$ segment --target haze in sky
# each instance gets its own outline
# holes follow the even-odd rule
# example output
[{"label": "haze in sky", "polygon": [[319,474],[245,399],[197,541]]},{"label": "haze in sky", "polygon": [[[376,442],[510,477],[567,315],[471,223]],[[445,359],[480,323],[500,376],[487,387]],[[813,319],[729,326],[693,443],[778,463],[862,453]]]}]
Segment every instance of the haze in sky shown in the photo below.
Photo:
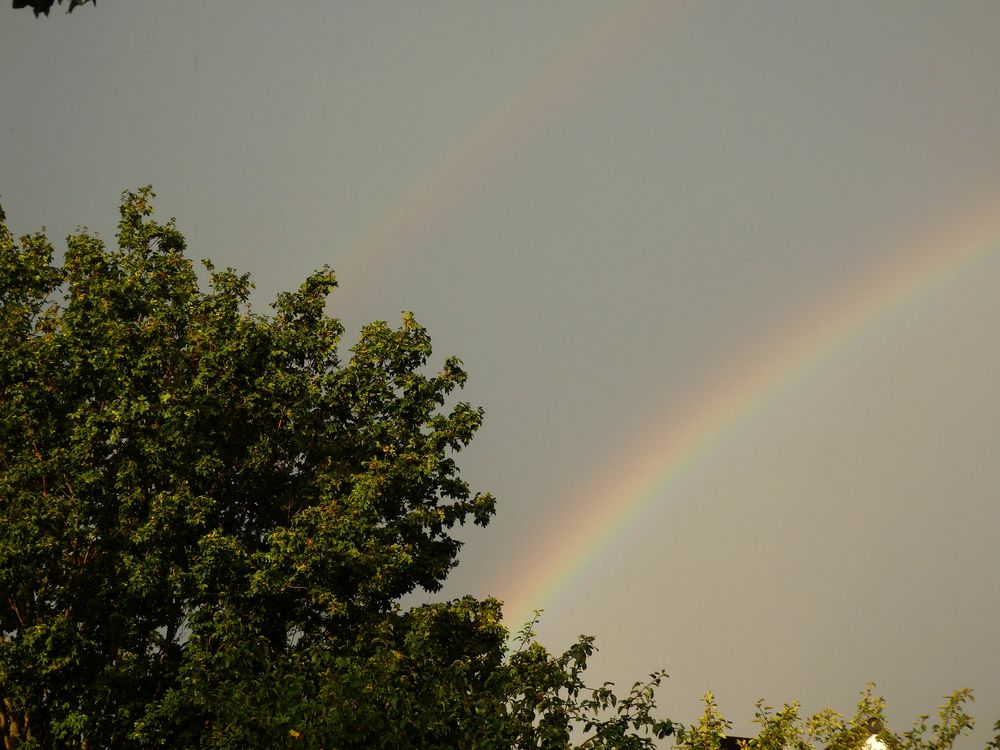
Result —
[{"label": "haze in sky", "polygon": [[513,627],[542,607],[540,638],[557,649],[584,632],[599,637],[593,677],[627,684],[662,666],[672,675],[660,699],[666,715],[691,722],[708,688],[744,733],[758,697],[850,712],[865,681],[876,681],[898,732],[959,686],[976,689],[977,746],[1000,713],[1000,502],[1000,341],[1000,4],[993,2],[554,2],[456,3],[105,0],[37,21],[26,11],[0,10],[0,196],[15,233],[46,227],[56,240],[83,224],[113,240],[120,191],[153,183],[160,217],[176,216],[191,253],[253,274],[258,311],[321,264],[333,265],[342,285],[328,307],[348,325],[347,345],[362,323],[412,310],[436,342],[435,365],[454,352],[471,374],[463,397],[486,408],[486,425],[460,461],[472,486],[498,495],[499,513],[488,530],[468,530],[460,564],[437,599],[469,593],[505,599]]}]

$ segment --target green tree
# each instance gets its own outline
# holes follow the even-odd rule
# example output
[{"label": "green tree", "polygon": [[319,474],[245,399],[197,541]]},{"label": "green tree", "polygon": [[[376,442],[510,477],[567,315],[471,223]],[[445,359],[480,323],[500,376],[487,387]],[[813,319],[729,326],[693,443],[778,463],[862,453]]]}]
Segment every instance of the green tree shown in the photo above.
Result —
[{"label": "green tree", "polygon": [[[966,710],[966,705],[973,700],[972,690],[964,688],[947,695],[938,712],[938,719],[928,728],[929,715],[918,716],[910,729],[900,733],[891,732],[886,725],[886,701],[874,692],[874,685],[870,683],[860,695],[854,717],[847,718],[828,708],[810,716],[802,717],[800,703],[792,701],[777,710],[761,701],[757,701],[754,722],[760,728],[756,737],[737,739],[735,744],[742,750],[858,750],[873,736],[889,750],[950,750],[958,739],[974,727],[973,719]],[[709,692],[702,699],[705,709],[699,721],[690,727],[678,726],[677,743],[680,750],[720,750],[724,745],[731,748],[733,743],[725,743],[732,723],[720,712],[713,693]],[[987,744],[987,750],[996,750],[1000,745],[1000,721],[993,727],[998,736]]]},{"label": "green tree", "polygon": [[344,361],[339,352],[343,328],[324,311],[336,281],[328,268],[309,276],[297,291],[278,295],[270,317],[249,310],[250,279],[207,263],[208,287],[203,289],[174,222],[153,222],[150,188],[124,194],[115,249],[84,231],[70,238],[61,264],[43,232],[13,240],[0,213],[0,593],[0,732],[5,748],[570,747],[577,737],[591,748],[646,748],[673,728],[651,714],[659,672],[619,699],[608,685],[588,689],[582,676],[594,643],[585,637],[562,655],[548,653],[526,629],[510,647],[498,601],[467,598],[403,611],[398,600],[418,588],[436,592],[457,559],[456,525],[487,524],[495,508],[492,496],[471,492],[454,459],[481,425],[482,411],[451,397],[467,378],[458,358],[446,358],[436,375],[425,370],[432,348],[425,330],[407,313],[397,329],[379,321],[365,327]]},{"label": "green tree", "polygon": [[[19,9],[29,7],[33,10],[35,17],[45,14],[47,17],[52,6],[57,2],[61,5],[64,0],[12,0],[12,8]],[[69,0],[68,4],[67,13],[71,13],[75,7],[89,3],[93,3],[96,7],[96,0]]]}]

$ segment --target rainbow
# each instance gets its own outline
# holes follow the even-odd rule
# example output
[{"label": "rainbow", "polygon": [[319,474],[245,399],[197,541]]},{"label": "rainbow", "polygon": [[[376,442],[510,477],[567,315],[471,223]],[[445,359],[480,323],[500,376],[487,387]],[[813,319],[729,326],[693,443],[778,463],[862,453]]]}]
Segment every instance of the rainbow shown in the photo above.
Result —
[{"label": "rainbow", "polygon": [[496,583],[492,590],[505,602],[506,621],[514,630],[532,618],[534,611],[555,605],[559,599],[569,596],[615,541],[625,536],[643,518],[679,500],[670,496],[675,483],[693,466],[702,460],[748,417],[779,397],[786,386],[822,364],[862,331],[979,262],[1000,247],[1000,201],[993,200],[981,211],[929,241],[919,242],[855,286],[845,290],[738,359],[687,401],[692,406],[683,412],[659,415],[620,453],[560,504],[559,526],[543,530],[519,566]]},{"label": "rainbow", "polygon": [[[570,524],[561,513],[559,527],[542,530],[534,549],[489,589],[504,599],[507,621],[516,627],[530,618],[533,610],[549,606],[570,592],[614,541],[626,535],[638,519],[667,503],[673,485],[750,415],[777,397],[783,387],[813,369],[869,325],[980,260],[998,247],[1000,201],[992,201],[985,211],[929,242],[912,242],[912,250],[878,270],[861,283],[834,296],[829,303],[804,313],[794,324],[735,359],[706,386],[686,399],[689,409],[655,418],[630,446],[575,491]],[[346,283],[336,297],[342,302],[365,288],[360,281],[401,253],[425,242],[504,162],[505,158],[582,92],[600,69],[616,65],[636,52],[678,7],[656,0],[642,2],[607,4],[580,22],[576,34],[513,93],[477,121],[350,236],[337,267]]]},{"label": "rainbow", "polygon": [[337,300],[346,300],[364,288],[359,282],[385,266],[393,257],[423,243],[481,186],[505,163],[505,158],[514,152],[555,115],[566,108],[584,90],[598,72],[625,61],[653,37],[653,31],[661,25],[672,6],[656,0],[637,3],[607,4],[577,23],[579,28],[571,38],[505,99],[474,122],[419,174],[368,220],[347,241],[337,268],[343,284]]}]

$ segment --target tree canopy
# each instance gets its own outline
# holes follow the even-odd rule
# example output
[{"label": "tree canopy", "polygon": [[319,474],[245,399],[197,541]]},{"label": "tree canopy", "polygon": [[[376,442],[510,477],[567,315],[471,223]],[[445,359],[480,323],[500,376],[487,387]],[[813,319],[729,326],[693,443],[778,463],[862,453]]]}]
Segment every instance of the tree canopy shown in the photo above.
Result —
[{"label": "tree canopy", "polygon": [[[681,750],[837,750],[950,750],[962,736],[974,727],[974,720],[966,709],[973,696],[971,689],[959,689],[946,696],[932,724],[930,714],[918,715],[909,729],[896,733],[887,727],[886,700],[874,692],[874,684],[869,683],[861,693],[853,716],[846,717],[828,708],[807,716],[802,716],[801,705],[795,700],[777,709],[761,700],[757,701],[753,722],[758,730],[754,738],[734,738],[729,735],[732,724],[722,713],[713,694],[709,692],[703,695],[704,711],[698,722],[690,726],[677,726],[677,747]],[[1000,750],[1000,720],[994,726],[996,737],[987,743],[986,750]]]},{"label": "tree canopy", "polygon": [[[64,0],[12,0],[12,7],[15,9],[20,9],[28,7],[33,10],[35,17],[42,15],[48,16],[51,8],[57,2],[61,5]],[[96,5],[96,0],[68,0],[67,13],[71,13],[75,7],[89,3]]]},{"label": "tree canopy", "polygon": [[61,264],[43,232],[14,239],[0,216],[0,592],[0,733],[7,748],[568,747],[574,731],[587,732],[589,747],[646,747],[673,726],[652,716],[654,689],[664,675],[656,672],[619,699],[609,685],[588,689],[581,678],[594,643],[585,637],[563,654],[550,654],[526,631],[512,644],[497,601],[469,598],[404,610],[398,600],[414,590],[437,591],[458,558],[457,524],[486,524],[495,510],[492,496],[470,490],[454,459],[481,425],[483,411],[453,397],[467,377],[458,358],[446,357],[436,374],[426,370],[432,347],[427,333],[408,312],[395,329],[382,321],[365,326],[346,357],[339,351],[344,327],[324,311],[336,279],[327,267],[309,276],[296,291],[279,295],[269,317],[250,310],[251,279],[205,262],[208,288],[204,290],[175,223],[152,221],[152,191],[148,187],[123,196],[115,248],[83,230],[69,239]]},{"label": "tree canopy", "polygon": [[531,622],[511,639],[498,600],[468,597],[405,609],[400,599],[414,590],[438,591],[458,557],[457,525],[489,523],[495,500],[464,482],[455,459],[482,424],[483,411],[455,398],[467,378],[459,359],[450,356],[432,373],[430,337],[408,312],[395,329],[381,321],[363,327],[356,344],[342,355],[343,326],[325,312],[336,279],[327,267],[309,276],[296,291],[278,295],[270,316],[250,310],[251,279],[205,261],[205,289],[174,222],[153,221],[150,187],[123,194],[115,248],[84,230],[69,238],[60,264],[44,232],[13,239],[0,208],[0,641],[0,735],[5,750],[129,748],[482,748],[651,748],[673,734],[680,750],[856,750],[870,736],[888,750],[947,750],[972,726],[966,689],[950,695],[929,731],[925,715],[903,734],[885,729],[884,702],[867,690],[851,720],[827,710],[803,719],[796,704],[757,707],[758,736],[734,742],[711,693],[700,721],[688,727],[657,717],[655,697],[665,674],[658,670],[619,695],[611,684],[589,685],[584,676],[595,642],[585,635],[560,654],[536,642]]}]

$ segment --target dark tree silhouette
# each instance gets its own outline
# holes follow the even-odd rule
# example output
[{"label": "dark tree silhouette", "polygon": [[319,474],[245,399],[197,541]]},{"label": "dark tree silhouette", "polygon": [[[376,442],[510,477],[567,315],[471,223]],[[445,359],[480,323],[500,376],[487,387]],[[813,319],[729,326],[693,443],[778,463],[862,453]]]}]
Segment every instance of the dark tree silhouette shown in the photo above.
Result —
[{"label": "dark tree silhouette", "polygon": [[[64,0],[13,0],[12,5],[14,9],[20,9],[30,7],[33,11],[36,17],[43,14],[47,16],[54,3],[62,4]],[[69,0],[68,4],[67,13],[72,12],[75,7],[88,3],[96,4],[96,0]]]}]

